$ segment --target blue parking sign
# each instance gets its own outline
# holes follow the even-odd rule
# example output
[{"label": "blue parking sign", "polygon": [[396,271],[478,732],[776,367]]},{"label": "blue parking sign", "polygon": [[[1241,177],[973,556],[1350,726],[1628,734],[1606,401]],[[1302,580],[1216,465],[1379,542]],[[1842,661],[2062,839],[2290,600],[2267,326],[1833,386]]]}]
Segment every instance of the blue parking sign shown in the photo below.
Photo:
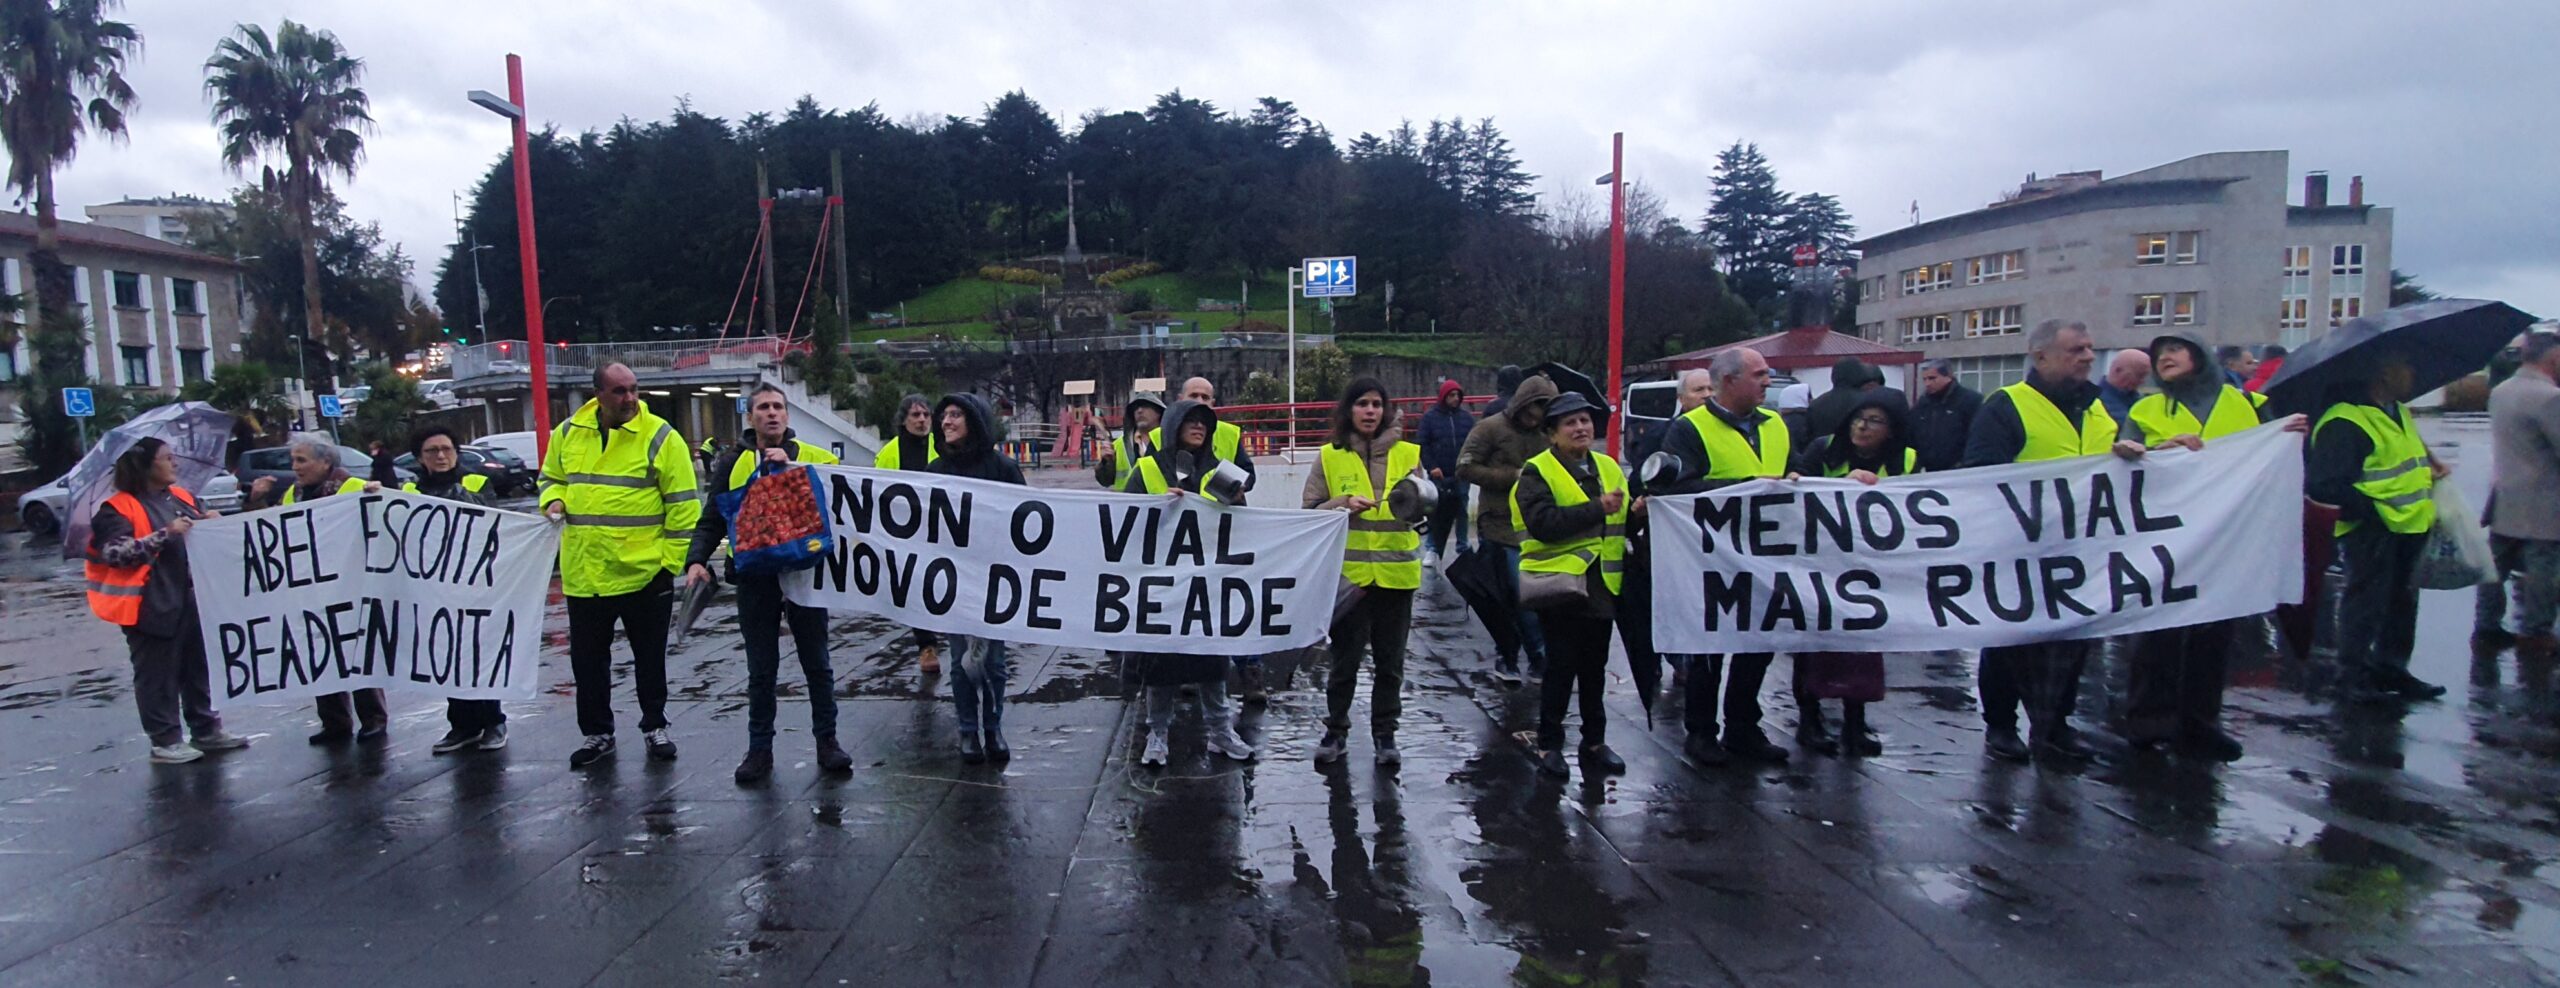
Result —
[{"label": "blue parking sign", "polygon": [[1351,257],[1307,258],[1303,263],[1303,294],[1310,298],[1350,297],[1356,294],[1356,257]]},{"label": "blue parking sign", "polygon": [[318,395],[319,413],[322,417],[335,419],[343,416],[343,408],[340,396],[333,394]]},{"label": "blue parking sign", "polygon": [[67,416],[79,418],[93,417],[95,413],[93,390],[85,387],[69,387],[62,389],[63,405]]}]

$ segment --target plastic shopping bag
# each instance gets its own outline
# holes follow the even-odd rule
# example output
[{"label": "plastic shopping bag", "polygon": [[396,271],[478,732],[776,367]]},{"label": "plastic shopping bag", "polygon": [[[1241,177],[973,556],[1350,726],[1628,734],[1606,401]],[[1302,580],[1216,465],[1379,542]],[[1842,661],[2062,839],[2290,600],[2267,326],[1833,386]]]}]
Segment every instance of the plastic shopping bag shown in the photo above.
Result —
[{"label": "plastic shopping bag", "polygon": [[725,492],[716,498],[715,505],[730,521],[733,571],[748,576],[771,575],[808,568],[832,551],[834,539],[815,471],[804,465],[765,464],[746,488]]},{"label": "plastic shopping bag", "polygon": [[2413,577],[2420,590],[2457,590],[2494,582],[2497,574],[2492,550],[2476,516],[2451,483],[2438,480],[2432,494],[2437,512]]}]

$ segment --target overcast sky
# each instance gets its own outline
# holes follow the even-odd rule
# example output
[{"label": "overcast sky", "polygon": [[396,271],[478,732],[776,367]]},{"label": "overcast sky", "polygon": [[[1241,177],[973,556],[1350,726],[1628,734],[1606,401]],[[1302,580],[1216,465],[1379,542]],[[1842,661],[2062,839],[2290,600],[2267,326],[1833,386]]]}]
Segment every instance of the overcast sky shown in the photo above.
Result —
[{"label": "overcast sky", "polygon": [[2369,201],[2396,208],[2396,265],[2447,294],[2504,299],[2542,316],[2560,315],[2559,85],[2550,68],[2560,2],[2198,2],[1538,3],[1516,2],[916,2],[805,0],[471,0],[323,2],[132,0],[122,13],[146,38],[129,143],[88,142],[58,183],[70,218],[85,204],[172,191],[220,197],[239,180],[221,170],[201,88],[203,60],[236,21],[293,19],[333,31],[364,61],[379,128],[346,199],[418,259],[422,286],[451,239],[452,202],[507,146],[504,121],[463,101],[467,89],[504,90],[503,54],[522,53],[534,119],[573,132],[665,116],[678,98],[730,120],[811,94],[830,108],[877,102],[893,120],[917,113],[975,115],[1007,89],[1022,88],[1070,127],[1087,110],[1137,108],[1169,89],[1239,110],[1265,94],[1291,100],[1343,139],[1411,119],[1494,116],[1550,198],[1606,172],[1610,132],[1628,133],[1629,170],[1693,225],[1705,206],[1714,153],[1737,138],[1759,143],[1787,189],[1838,194],[1864,234],[1903,226],[1916,199],[1922,220],[1981,206],[2031,172],[2100,169],[2113,175],[2212,150],[2289,149],[2293,170],[2328,169],[2340,199],[2347,175],[2365,175]]}]

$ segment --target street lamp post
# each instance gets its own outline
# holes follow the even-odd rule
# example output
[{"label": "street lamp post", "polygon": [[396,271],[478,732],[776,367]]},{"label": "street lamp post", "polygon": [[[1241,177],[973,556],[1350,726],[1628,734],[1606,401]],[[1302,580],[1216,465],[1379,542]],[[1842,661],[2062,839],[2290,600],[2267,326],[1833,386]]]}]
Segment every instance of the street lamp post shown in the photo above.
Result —
[{"label": "street lamp post", "polygon": [[[1606,401],[1621,402],[1623,393],[1623,361],[1625,245],[1625,215],[1623,161],[1623,132],[1612,134],[1612,171],[1595,182],[1611,186],[1607,328],[1608,375]],[[1608,452],[1614,456],[1620,453],[1623,429],[1610,429],[1607,441]]]},{"label": "street lamp post", "polygon": [[290,334],[288,338],[293,344],[297,360],[297,397],[295,411],[295,424],[298,431],[303,427],[303,402],[309,400],[311,396],[308,384],[304,355],[305,353],[304,338],[301,334]]},{"label": "street lamp post", "polygon": [[528,364],[533,422],[538,455],[546,455],[551,425],[545,342],[544,338],[532,198],[524,90],[520,56],[510,53],[506,57],[509,94],[503,99],[484,90],[472,90],[466,97],[472,102],[512,120],[513,172],[529,359]]}]

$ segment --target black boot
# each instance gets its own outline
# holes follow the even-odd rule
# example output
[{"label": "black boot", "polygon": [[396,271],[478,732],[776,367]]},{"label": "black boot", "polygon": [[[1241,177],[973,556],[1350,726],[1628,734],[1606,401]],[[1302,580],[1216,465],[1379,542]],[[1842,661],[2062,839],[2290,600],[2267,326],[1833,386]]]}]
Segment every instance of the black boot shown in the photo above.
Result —
[{"label": "black boot", "polygon": [[1865,703],[1857,701],[1844,701],[1844,718],[1840,738],[1843,750],[1859,756],[1870,757],[1881,755],[1882,750],[1881,742],[1868,728],[1865,717]]},{"label": "black boot", "polygon": [[986,758],[986,753],[979,735],[972,731],[964,731],[960,737],[959,748],[964,763],[977,764],[984,762]]},{"label": "black boot", "polygon": [[1841,746],[1832,736],[1827,726],[1818,700],[1807,698],[1799,698],[1799,722],[1795,736],[1800,747],[1809,752],[1827,756],[1836,756],[1841,752]]},{"label": "black boot", "polygon": [[2006,761],[2023,763],[2030,760],[2030,750],[2013,726],[1996,726],[1986,729],[1985,752],[1995,758]]},{"label": "black boot", "polygon": [[1586,778],[1625,773],[1626,765],[1622,758],[1604,744],[1587,744],[1580,749],[1580,758]]}]

